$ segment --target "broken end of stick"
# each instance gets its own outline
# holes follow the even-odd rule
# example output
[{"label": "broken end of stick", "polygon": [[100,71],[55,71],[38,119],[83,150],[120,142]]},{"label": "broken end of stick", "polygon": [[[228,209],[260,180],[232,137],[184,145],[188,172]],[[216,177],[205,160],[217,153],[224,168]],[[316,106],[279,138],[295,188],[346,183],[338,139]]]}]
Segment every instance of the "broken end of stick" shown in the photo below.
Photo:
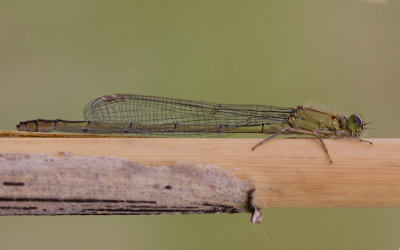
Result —
[{"label": "broken end of stick", "polygon": [[256,223],[261,224],[264,216],[264,215],[260,208],[259,210],[255,204],[255,193],[256,189],[254,187],[249,193],[249,208],[252,214],[251,217],[251,222],[252,224]]}]

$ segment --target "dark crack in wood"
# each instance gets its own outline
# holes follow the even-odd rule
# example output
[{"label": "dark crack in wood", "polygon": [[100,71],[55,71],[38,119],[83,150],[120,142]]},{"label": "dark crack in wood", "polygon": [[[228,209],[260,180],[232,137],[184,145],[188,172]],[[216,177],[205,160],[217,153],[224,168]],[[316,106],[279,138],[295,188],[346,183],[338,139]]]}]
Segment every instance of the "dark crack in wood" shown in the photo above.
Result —
[{"label": "dark crack in wood", "polygon": [[26,185],[22,182],[10,182],[4,181],[3,184],[5,186],[23,186]]}]

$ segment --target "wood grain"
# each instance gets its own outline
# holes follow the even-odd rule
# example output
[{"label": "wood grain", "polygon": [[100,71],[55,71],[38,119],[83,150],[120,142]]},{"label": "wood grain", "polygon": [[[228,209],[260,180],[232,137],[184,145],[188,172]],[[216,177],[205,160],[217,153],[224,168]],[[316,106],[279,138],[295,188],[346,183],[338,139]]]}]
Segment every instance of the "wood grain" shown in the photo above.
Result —
[{"label": "wood grain", "polygon": [[0,138],[0,152],[27,153],[47,153],[53,156],[62,156],[66,154],[74,156],[111,156],[123,158],[149,166],[158,166],[162,165],[173,166],[180,162],[209,165],[216,165],[231,172],[241,180],[253,180],[256,188],[255,202],[260,207],[400,207],[400,139],[369,139],[374,145],[353,140],[339,139],[324,140],[334,163],[330,164],[318,141],[314,139],[275,139],[270,141],[253,151],[250,150],[260,139],[228,139],[182,138]]}]

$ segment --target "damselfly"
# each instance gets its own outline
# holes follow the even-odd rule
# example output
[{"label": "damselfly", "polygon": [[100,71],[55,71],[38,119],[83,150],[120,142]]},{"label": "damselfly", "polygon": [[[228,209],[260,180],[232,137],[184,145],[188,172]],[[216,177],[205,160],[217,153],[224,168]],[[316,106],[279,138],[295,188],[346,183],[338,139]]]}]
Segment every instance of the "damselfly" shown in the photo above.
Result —
[{"label": "damselfly", "polygon": [[252,150],[268,140],[281,134],[308,135],[315,137],[320,141],[330,161],[332,162],[322,138],[359,138],[364,129],[364,123],[359,115],[353,114],[348,117],[343,115],[328,113],[308,106],[298,106],[294,108],[286,108],[264,105],[217,104],[208,102],[159,97],[129,94],[115,94],[101,97],[93,100],[85,106],[84,113],[85,121],[70,121],[58,119],[54,120],[38,119],[21,122],[17,125],[17,129],[22,131],[43,132],[57,131],[62,132],[84,133],[131,134],[149,136],[153,135],[158,136],[214,136],[227,135],[235,133],[257,133],[270,134],[272,135],[254,146]]}]

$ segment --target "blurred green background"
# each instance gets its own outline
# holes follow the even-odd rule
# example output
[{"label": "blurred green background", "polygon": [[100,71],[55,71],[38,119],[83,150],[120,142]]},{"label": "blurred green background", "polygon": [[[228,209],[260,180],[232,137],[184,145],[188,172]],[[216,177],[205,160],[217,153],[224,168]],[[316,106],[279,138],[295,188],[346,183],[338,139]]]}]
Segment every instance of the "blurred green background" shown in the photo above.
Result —
[{"label": "blurred green background", "polygon": [[[399,137],[400,49],[400,2],[377,0],[231,1],[180,1],[176,0],[122,1],[4,1],[0,1],[0,114],[0,129],[13,130],[20,120],[44,118],[82,119],[83,106],[93,98],[112,93],[132,93],[240,104],[265,104],[289,107],[311,103],[315,106],[339,113],[360,113],[373,129],[368,130],[367,137]],[[276,249],[398,249],[400,245],[400,209],[293,209],[265,209],[264,224],[255,226],[249,224],[249,215],[123,216],[20,217],[0,217],[0,249]]]}]

